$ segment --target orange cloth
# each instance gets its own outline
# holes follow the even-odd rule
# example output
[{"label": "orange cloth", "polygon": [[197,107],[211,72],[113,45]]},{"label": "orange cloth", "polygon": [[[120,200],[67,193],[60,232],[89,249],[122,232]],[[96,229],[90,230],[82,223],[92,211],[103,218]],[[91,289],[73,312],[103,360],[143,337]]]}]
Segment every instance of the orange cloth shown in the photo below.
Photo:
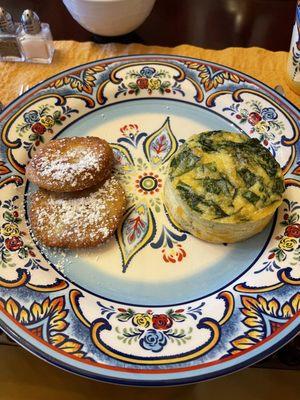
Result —
[{"label": "orange cloth", "polygon": [[300,108],[300,97],[295,94],[288,86],[285,79],[285,75],[287,60],[287,52],[273,52],[259,48],[230,48],[223,50],[216,50],[204,49],[187,45],[183,45],[172,48],[153,46],[146,46],[138,44],[123,45],[119,44],[110,44],[102,45],[89,42],[81,43],[73,41],[55,41],[56,52],[52,64],[48,65],[21,63],[0,63],[0,100],[4,105],[18,96],[22,84],[31,86],[57,73],[74,66],[91,61],[120,55],[153,53],[183,55],[202,59],[212,61],[232,67],[248,74],[258,79],[272,87],[280,84],[284,89],[286,97]]},{"label": "orange cloth", "polygon": [[[115,399],[146,400],[154,398],[160,400],[177,399],[187,399],[194,400],[207,397],[228,400],[233,398],[235,393],[242,393],[243,400],[262,399],[271,398],[277,400],[284,398],[289,399],[298,399],[300,388],[299,371],[270,370],[253,368],[244,370],[226,377],[196,385],[168,388],[133,388],[99,383],[70,374],[47,364],[17,346],[2,346],[0,348],[0,400],[15,399],[45,400],[59,398],[77,400],[94,399],[111,400]],[[57,50],[52,64],[46,65],[21,63],[0,63],[0,100],[5,104],[17,97],[22,84],[31,86],[57,73],[74,66],[98,59],[121,55],[148,53],[158,53],[184,55],[213,61],[233,67],[254,77],[273,87],[279,84],[283,86],[288,99],[300,107],[300,98],[288,88],[284,76],[286,67],[287,53],[283,52],[271,52],[263,49],[253,48],[230,48],[218,51],[205,49],[184,45],[173,48],[167,48],[152,46],[144,46],[136,44],[126,45],[113,44],[99,45],[92,43],[79,43],[72,41],[61,41],[54,43]]]}]

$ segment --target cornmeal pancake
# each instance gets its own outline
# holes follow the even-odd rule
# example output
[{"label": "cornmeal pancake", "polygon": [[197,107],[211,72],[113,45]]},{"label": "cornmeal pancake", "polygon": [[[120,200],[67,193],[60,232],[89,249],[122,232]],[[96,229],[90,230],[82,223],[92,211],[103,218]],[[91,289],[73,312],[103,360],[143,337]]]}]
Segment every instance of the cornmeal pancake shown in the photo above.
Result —
[{"label": "cornmeal pancake", "polygon": [[268,150],[262,146],[257,139],[251,139],[243,134],[220,131],[210,131],[201,133],[193,136],[184,144],[180,148],[170,161],[169,170],[164,189],[165,202],[171,218],[183,229],[204,240],[215,243],[234,242],[246,239],[261,231],[267,224],[282,201],[282,197],[284,190],[284,183],[280,166]]},{"label": "cornmeal pancake", "polygon": [[93,188],[79,192],[69,193],[61,193],[39,190],[30,197],[30,219],[33,232],[38,240],[47,246],[53,247],[76,248],[81,248],[95,246],[103,242],[112,236],[122,218],[125,208],[126,202],[124,190],[117,180],[113,177],[109,177],[101,187]]},{"label": "cornmeal pancake", "polygon": [[26,167],[26,177],[41,188],[52,191],[65,192],[71,192],[86,189],[97,185],[106,179],[111,173],[114,160],[113,152],[108,143],[104,140],[97,137],[70,137],[51,141],[43,146],[36,152],[31,160]]}]

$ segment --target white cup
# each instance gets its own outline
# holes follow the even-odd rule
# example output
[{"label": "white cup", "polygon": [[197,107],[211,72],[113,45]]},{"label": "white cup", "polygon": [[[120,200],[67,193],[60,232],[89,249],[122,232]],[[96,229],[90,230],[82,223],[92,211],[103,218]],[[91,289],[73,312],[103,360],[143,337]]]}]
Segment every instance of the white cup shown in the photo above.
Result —
[{"label": "white cup", "polygon": [[156,0],[63,0],[64,4],[74,19],[83,27],[90,32],[103,36],[119,36],[130,32],[134,30],[143,23],[150,13]]}]

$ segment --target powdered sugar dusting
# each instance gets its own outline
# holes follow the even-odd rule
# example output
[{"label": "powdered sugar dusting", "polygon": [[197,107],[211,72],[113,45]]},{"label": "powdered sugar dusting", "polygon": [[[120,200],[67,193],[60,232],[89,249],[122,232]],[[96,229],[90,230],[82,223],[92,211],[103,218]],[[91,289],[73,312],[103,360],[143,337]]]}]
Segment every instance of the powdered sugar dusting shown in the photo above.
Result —
[{"label": "powdered sugar dusting", "polygon": [[[80,242],[86,240],[92,242],[100,236],[103,240],[111,234],[118,221],[119,216],[115,215],[115,208],[118,208],[117,202],[119,197],[120,185],[116,179],[113,177],[105,181],[102,187],[78,195],[68,194],[63,194],[59,195],[53,193],[46,197],[46,202],[42,201],[42,206],[37,209],[37,224],[48,230],[47,234],[60,239],[71,238]],[[45,196],[44,192],[38,192],[36,199],[37,203],[40,199],[39,196]]]},{"label": "powdered sugar dusting", "polygon": [[58,149],[54,154],[41,156],[35,163],[35,165],[38,169],[41,176],[45,178],[49,178],[52,180],[68,182],[75,186],[76,184],[76,178],[84,173],[84,178],[92,177],[91,170],[94,172],[100,170],[100,162],[102,154],[98,152],[96,153],[78,147],[69,151],[64,154]]}]

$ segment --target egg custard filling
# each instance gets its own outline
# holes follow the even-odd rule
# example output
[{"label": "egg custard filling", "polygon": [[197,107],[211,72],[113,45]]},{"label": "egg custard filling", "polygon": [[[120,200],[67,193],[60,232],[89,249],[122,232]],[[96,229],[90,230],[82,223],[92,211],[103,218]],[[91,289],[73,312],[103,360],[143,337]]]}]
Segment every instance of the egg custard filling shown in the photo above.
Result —
[{"label": "egg custard filling", "polygon": [[[284,191],[284,183],[280,166],[268,150],[262,146],[258,140],[250,138],[243,134],[220,131],[210,131],[194,135],[184,143],[170,161],[169,172],[165,187],[165,194],[167,206],[174,218],[175,222],[179,220],[181,227],[189,231],[189,226],[182,226],[186,223],[194,225],[194,231],[201,230],[201,221],[215,221],[221,224],[237,224],[264,219],[269,216],[268,221],[282,201],[282,195]],[[198,227],[195,219],[199,219]],[[257,230],[253,229],[254,234]]]}]

